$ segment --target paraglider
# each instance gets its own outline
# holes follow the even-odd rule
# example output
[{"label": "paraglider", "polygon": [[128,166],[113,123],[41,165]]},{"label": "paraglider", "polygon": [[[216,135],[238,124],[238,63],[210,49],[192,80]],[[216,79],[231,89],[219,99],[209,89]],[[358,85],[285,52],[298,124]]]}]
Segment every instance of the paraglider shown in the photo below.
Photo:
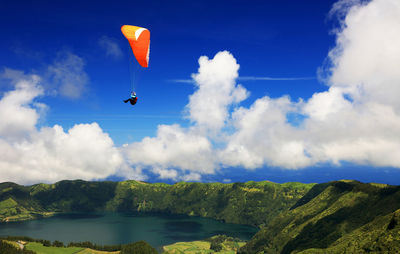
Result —
[{"label": "paraglider", "polygon": [[[150,33],[148,29],[140,27],[128,25],[124,25],[121,27],[121,31],[128,41],[135,57],[140,66],[147,69],[149,63],[150,43]],[[135,105],[137,101],[137,97],[134,91],[134,83],[131,79],[132,84],[132,88],[131,97],[123,102],[128,103],[126,102],[130,101],[131,105]]]},{"label": "paraglider", "polygon": [[137,101],[138,98],[137,97],[135,92],[133,91],[132,90],[130,98],[126,100],[123,101],[126,103],[129,101],[131,104],[131,105],[135,105]]}]

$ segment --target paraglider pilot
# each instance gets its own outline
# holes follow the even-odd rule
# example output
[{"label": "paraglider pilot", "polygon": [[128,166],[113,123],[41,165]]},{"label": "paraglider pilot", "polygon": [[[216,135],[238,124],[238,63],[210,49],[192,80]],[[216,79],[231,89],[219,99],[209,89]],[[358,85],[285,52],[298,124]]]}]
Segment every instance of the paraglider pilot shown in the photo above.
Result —
[{"label": "paraglider pilot", "polygon": [[131,105],[135,105],[137,101],[138,98],[137,97],[135,92],[133,91],[132,91],[129,99],[123,101],[126,103],[129,101],[131,104]]}]

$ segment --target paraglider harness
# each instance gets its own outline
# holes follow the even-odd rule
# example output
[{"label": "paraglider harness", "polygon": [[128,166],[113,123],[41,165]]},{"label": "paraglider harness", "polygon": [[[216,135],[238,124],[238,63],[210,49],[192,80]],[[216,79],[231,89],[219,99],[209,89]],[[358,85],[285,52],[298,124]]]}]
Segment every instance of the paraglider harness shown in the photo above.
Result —
[{"label": "paraglider harness", "polygon": [[128,99],[123,101],[126,103],[129,101],[131,104],[131,105],[135,105],[137,101],[138,98],[137,97],[135,92],[132,92],[131,95],[132,96]]}]

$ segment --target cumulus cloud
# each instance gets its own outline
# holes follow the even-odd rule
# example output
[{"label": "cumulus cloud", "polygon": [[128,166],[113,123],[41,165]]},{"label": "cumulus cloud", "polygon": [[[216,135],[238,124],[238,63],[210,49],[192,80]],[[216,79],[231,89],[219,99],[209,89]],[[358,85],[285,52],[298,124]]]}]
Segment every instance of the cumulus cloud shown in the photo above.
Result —
[{"label": "cumulus cloud", "polygon": [[[160,125],[157,132],[157,136],[152,138],[148,137],[144,138],[142,141],[123,146],[122,149],[126,155],[129,162],[134,165],[148,166],[165,169],[188,169],[203,173],[214,173],[215,163],[213,157],[212,143],[207,138],[198,134],[194,131],[185,129],[177,125]],[[164,176],[166,176],[159,170],[154,172]],[[171,176],[171,171],[167,174]]]},{"label": "cumulus cloud", "polygon": [[181,177],[182,180],[186,182],[194,182],[201,181],[201,175],[198,173],[192,172],[187,174],[186,174]]},{"label": "cumulus cloud", "polygon": [[116,59],[119,59],[123,56],[122,51],[116,40],[107,36],[102,36],[98,41],[99,46],[105,51],[106,56]]},{"label": "cumulus cloud", "polygon": [[5,170],[1,170],[1,178],[21,183],[36,183],[41,181],[52,182],[64,179],[83,179],[88,180],[104,178],[114,173],[123,161],[112,141],[100,128],[96,123],[91,124],[80,124],[76,125],[66,132],[60,126],[46,127],[37,132],[33,132],[28,139],[11,142],[0,140],[0,149],[1,153],[0,168]]},{"label": "cumulus cloud", "polygon": [[[248,92],[241,85],[237,85],[235,81],[238,75],[239,66],[233,56],[227,50],[216,54],[212,60],[204,56],[199,59],[199,69],[197,74],[193,74],[193,78],[196,82],[196,91],[190,96],[188,104],[185,109],[186,114],[186,118],[190,120],[192,124],[189,128],[184,128],[178,125],[162,125],[158,126],[157,136],[152,138],[149,137],[145,138],[140,142],[136,142],[125,146],[123,150],[130,163],[147,167],[153,168],[153,172],[157,174],[162,178],[168,178],[176,180],[180,179],[184,180],[197,181],[201,179],[201,174],[213,174],[218,167],[218,163],[214,149],[213,143],[218,139],[219,134],[223,135],[220,130],[227,124],[229,116],[229,112],[232,106],[237,104],[248,96]],[[190,170],[188,174],[183,173],[186,170]]]},{"label": "cumulus cloud", "polygon": [[177,181],[178,177],[178,173],[177,170],[171,169],[167,169],[155,167],[153,167],[151,171],[155,174],[159,176],[160,179],[170,179],[176,181]]},{"label": "cumulus cloud", "polygon": [[59,125],[38,129],[36,126],[38,119],[42,116],[45,105],[36,101],[45,92],[40,83],[40,77],[33,75],[29,76],[19,72],[21,79],[12,74],[14,86],[13,90],[7,92],[1,97],[0,104],[0,180],[5,181],[13,181],[18,183],[27,184],[41,182],[53,182],[64,179],[82,179],[89,180],[105,178],[111,175],[119,175],[139,179],[144,178],[140,170],[131,168],[125,163],[121,154],[108,134],[104,133],[97,123],[87,124],[77,124],[70,129],[66,131]]},{"label": "cumulus cloud", "polygon": [[40,80],[38,76],[33,75],[26,79],[18,80],[18,77],[26,77],[22,72],[13,71],[8,69],[3,72],[1,76],[6,79],[10,79],[15,87],[15,89],[4,94],[0,100],[0,137],[8,140],[12,140],[27,136],[31,132],[35,129],[35,125],[40,117],[40,112],[45,111],[46,105],[33,101],[34,98],[43,95],[44,92],[42,87],[38,84]]},{"label": "cumulus cloud", "polygon": [[[336,30],[336,45],[327,55],[328,64],[325,68],[327,91],[314,93],[310,99],[294,101],[288,96],[274,98],[266,96],[257,99],[248,107],[240,106],[241,102],[248,98],[249,93],[242,85],[237,84],[239,65],[233,55],[226,51],[217,53],[213,58],[200,57],[198,70],[192,77],[195,90],[184,110],[184,116],[189,122],[186,128],[177,124],[159,125],[155,136],[116,148],[110,138],[96,123],[77,125],[65,132],[60,126],[46,127],[39,130],[35,127],[44,107],[35,100],[44,93],[37,77],[21,78],[21,73],[11,72],[2,76],[14,77],[15,89],[4,94],[0,102],[0,118],[8,120],[0,122],[0,178],[20,182],[47,180],[51,181],[68,178],[99,179],[115,174],[131,178],[146,179],[144,172],[148,170],[162,179],[200,181],[203,174],[215,174],[221,167],[242,167],[253,170],[267,166],[289,169],[297,169],[329,163],[340,166],[343,161],[364,165],[400,167],[400,103],[397,98],[400,93],[400,33],[400,2],[396,0],[374,0],[369,2],[361,1],[341,1],[333,7],[332,13],[338,13],[340,27]],[[82,78],[83,63],[79,57],[70,56],[63,59],[72,66],[55,64],[49,68],[58,84],[69,84],[66,73],[71,72],[74,80],[86,80]],[[290,116],[298,116],[299,122],[293,123]],[[70,87],[66,85],[66,90],[77,96]]]},{"label": "cumulus cloud", "polygon": [[197,74],[193,74],[192,76],[196,83],[197,89],[189,98],[189,103],[186,107],[187,111],[187,117],[200,128],[204,131],[218,131],[224,126],[229,114],[229,107],[233,104],[237,104],[247,98],[248,94],[247,90],[240,85],[236,85],[235,79],[238,77],[238,72],[239,66],[233,56],[227,50],[216,54],[212,60],[205,56],[200,57],[199,62],[199,69]]},{"label": "cumulus cloud", "polygon": [[[331,14],[338,13],[340,27],[334,31],[336,35],[336,45],[328,54],[327,60],[329,64],[325,70],[327,91],[315,93],[309,100],[292,101],[289,96],[274,98],[266,96],[258,99],[249,107],[240,107],[239,103],[248,97],[249,92],[237,83],[239,66],[233,56],[226,51],[218,53],[214,58],[200,57],[198,73],[192,75],[192,81],[183,80],[182,82],[195,84],[196,90],[189,98],[189,102],[185,109],[187,119],[191,120],[191,125],[186,128],[175,125],[170,126],[164,125],[160,126],[156,138],[146,138],[139,142],[127,146],[124,152],[131,159],[129,163],[137,163],[143,166],[163,168],[163,171],[153,171],[162,178],[168,177],[176,179],[186,171],[202,174],[213,173],[221,167],[243,167],[249,169],[255,169],[269,166],[290,169],[298,169],[328,163],[339,165],[344,161],[365,165],[400,167],[398,156],[400,149],[400,103],[397,98],[400,93],[400,33],[400,2],[393,0],[374,0],[369,2],[363,1],[341,1],[333,6]],[[290,120],[290,115],[299,116],[300,122],[295,124]],[[139,146],[144,146],[145,150],[141,151]]]},{"label": "cumulus cloud", "polygon": [[311,160],[305,152],[306,142],[299,135],[301,132],[287,122],[287,114],[292,111],[296,110],[297,105],[290,101],[289,97],[286,96],[276,99],[265,97],[259,99],[249,108],[240,108],[233,113],[233,123],[236,130],[233,135],[229,136],[226,147],[219,152],[220,158],[224,165],[229,166],[243,166],[249,169],[255,169],[265,165],[282,167],[287,168],[297,168],[311,165]]},{"label": "cumulus cloud", "polygon": [[49,65],[45,73],[47,86],[59,95],[64,96],[70,99],[78,99],[86,92],[88,88],[89,78],[87,74],[84,69],[85,65],[84,60],[80,57],[70,52],[64,51],[59,53],[56,59],[53,64]]},{"label": "cumulus cloud", "polygon": [[199,173],[193,172],[185,173],[185,172],[173,169],[167,169],[163,168],[153,167],[151,170],[151,172],[157,175],[159,179],[166,180],[172,180],[176,182],[183,181],[190,182],[201,181],[201,174]]},{"label": "cumulus cloud", "polygon": [[341,29],[337,32],[336,47],[328,54],[332,64],[330,71],[332,74],[329,80],[331,85],[341,87],[347,91],[354,99],[361,103],[374,102],[391,105],[398,111],[400,110],[400,103],[397,95],[400,94],[400,75],[399,71],[400,63],[400,35],[399,31],[400,27],[400,2],[395,0],[375,0],[365,4],[357,4],[348,9],[347,14],[341,24]]},{"label": "cumulus cloud", "polygon": [[[264,165],[295,169],[322,163],[333,163],[339,165],[343,161],[367,165],[400,167],[400,162],[397,155],[400,150],[400,123],[398,95],[400,87],[400,52],[398,46],[400,42],[400,36],[398,32],[400,28],[400,5],[398,1],[375,0],[368,3],[357,1],[342,1],[334,6],[334,11],[342,13],[341,28],[336,30],[337,42],[336,47],[329,52],[328,57],[330,63],[327,82],[330,87],[327,92],[315,93],[307,102],[292,102],[284,97],[275,99],[267,97],[257,100],[250,109],[241,109],[233,113],[238,131],[233,135],[226,148],[221,152],[224,164],[252,168],[256,168]],[[305,116],[303,123],[295,128],[285,121],[285,116],[290,110]],[[284,103],[278,104],[282,99]]]},{"label": "cumulus cloud", "polygon": [[[315,144],[312,152],[317,159],[336,162],[349,161],[362,164],[370,164],[378,166],[400,166],[396,157],[400,147],[398,126],[400,122],[399,113],[400,106],[397,96],[400,92],[400,49],[396,46],[400,44],[400,2],[393,0],[375,0],[370,2],[348,1],[347,5],[343,0],[333,7],[334,12],[344,13],[340,29],[336,31],[336,47],[330,51],[328,57],[331,63],[329,71],[328,83],[331,87],[327,92],[314,94],[303,110],[311,117],[307,122],[307,129]],[[346,100],[347,96],[351,100]]]}]

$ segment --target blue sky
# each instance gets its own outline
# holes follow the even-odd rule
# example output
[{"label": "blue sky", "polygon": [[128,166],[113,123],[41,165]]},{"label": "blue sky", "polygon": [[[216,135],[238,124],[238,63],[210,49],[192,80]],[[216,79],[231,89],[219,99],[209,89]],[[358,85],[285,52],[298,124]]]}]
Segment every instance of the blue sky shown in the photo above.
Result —
[{"label": "blue sky", "polygon": [[[391,0],[357,1],[285,1],[71,1],[3,1],[0,10],[0,28],[2,35],[0,42],[0,88],[3,124],[0,128],[1,149],[11,150],[0,166],[0,179],[24,183],[51,182],[63,179],[140,179],[152,182],[173,182],[183,180],[228,182],[254,180],[321,182],[346,178],[395,184],[400,183],[399,162],[396,157],[400,144],[397,140],[398,106],[390,94],[396,94],[399,75],[385,66],[398,65],[399,52],[388,46],[384,54],[370,52],[386,42],[396,45],[398,37],[379,34],[383,27],[396,29],[397,3]],[[138,68],[129,47],[119,28],[125,24],[147,27],[152,34],[149,69]],[[122,102],[130,93],[133,74],[139,102],[133,107]],[[217,102],[215,121],[207,116],[214,109],[201,104],[215,98],[225,102]],[[7,96],[14,93],[21,96],[25,90],[33,96],[8,103]],[[372,19],[377,24],[369,36],[363,32]],[[363,45],[375,33],[382,40]],[[362,64],[372,62],[379,56],[379,67]],[[201,56],[208,56],[201,69],[198,61]],[[26,164],[16,160],[20,156],[27,159]],[[370,123],[380,122],[378,127],[372,128]],[[200,81],[192,79],[192,74],[198,75]],[[79,140],[85,140],[86,144],[81,148]],[[217,89],[223,85],[227,89],[221,92]],[[29,87],[20,85],[26,79]],[[31,75],[36,75],[40,81],[33,80]]]}]

